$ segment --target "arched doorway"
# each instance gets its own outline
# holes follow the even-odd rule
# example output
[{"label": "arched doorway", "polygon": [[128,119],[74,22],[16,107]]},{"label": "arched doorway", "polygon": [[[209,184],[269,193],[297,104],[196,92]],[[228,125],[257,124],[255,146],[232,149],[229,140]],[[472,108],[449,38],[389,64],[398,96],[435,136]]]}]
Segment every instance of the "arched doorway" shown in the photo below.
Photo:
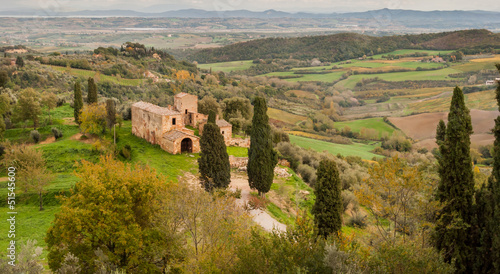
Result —
[{"label": "arched doorway", "polygon": [[181,141],[181,153],[185,152],[192,153],[193,143],[191,139],[190,138],[186,138]]}]

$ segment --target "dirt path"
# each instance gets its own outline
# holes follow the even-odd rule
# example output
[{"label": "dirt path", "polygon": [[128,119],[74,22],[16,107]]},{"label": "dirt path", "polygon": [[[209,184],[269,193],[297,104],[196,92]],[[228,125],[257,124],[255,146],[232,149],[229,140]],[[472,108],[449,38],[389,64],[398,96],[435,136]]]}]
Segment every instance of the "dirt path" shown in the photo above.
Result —
[{"label": "dirt path", "polygon": [[38,143],[40,144],[49,144],[55,142],[55,137],[51,136],[53,137],[49,137],[45,140],[41,142]]},{"label": "dirt path", "polygon": [[88,137],[88,139],[84,139],[82,140],[81,138],[83,134],[79,133],[76,134],[70,137],[71,140],[76,140],[84,143],[91,144],[95,142],[96,139],[97,141],[97,137],[93,136]]},{"label": "dirt path", "polygon": [[9,180],[9,177],[0,177],[0,182],[4,182]]},{"label": "dirt path", "polygon": [[[266,212],[259,209],[249,210],[249,213],[252,217],[253,221],[257,223],[267,231],[271,232],[275,227],[278,231],[282,232],[286,231],[286,225],[279,222]],[[231,182],[229,188],[235,192],[237,188],[241,190],[241,199],[236,200],[237,204],[243,207],[249,200],[251,196],[247,178],[243,176],[232,173],[231,176]],[[193,175],[189,173],[186,173],[182,180],[190,185],[200,185],[198,179]]]},{"label": "dirt path", "polygon": [[[278,231],[282,232],[286,231],[286,225],[279,222],[266,212],[259,209],[249,210],[250,215],[252,216],[254,221],[261,226],[267,231],[271,232],[275,227]],[[242,206],[248,202],[251,196],[250,192],[250,188],[248,184],[248,179],[234,174],[232,174],[231,182],[229,187],[234,190],[241,189],[241,199],[237,200],[238,204]]]}]

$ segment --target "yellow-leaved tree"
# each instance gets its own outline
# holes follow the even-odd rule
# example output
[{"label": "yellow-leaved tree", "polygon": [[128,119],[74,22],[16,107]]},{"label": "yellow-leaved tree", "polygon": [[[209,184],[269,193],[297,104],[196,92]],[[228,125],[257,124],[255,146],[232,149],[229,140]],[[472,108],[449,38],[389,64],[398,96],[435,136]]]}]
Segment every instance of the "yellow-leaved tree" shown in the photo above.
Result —
[{"label": "yellow-leaved tree", "polygon": [[423,175],[417,166],[410,166],[401,159],[394,157],[373,165],[369,172],[370,177],[354,191],[360,203],[365,206],[375,218],[377,230],[379,234],[385,241],[393,243],[401,236],[404,242],[407,235],[413,236],[425,231],[432,225],[431,221],[432,217],[437,211],[439,207],[439,203],[432,200],[432,195],[437,183],[430,180],[425,180]]},{"label": "yellow-leaved tree", "polygon": [[19,187],[23,192],[28,193],[35,192],[39,197],[39,210],[43,211],[43,195],[46,191],[45,188],[54,178],[52,172],[46,168],[46,163],[42,152],[30,146],[22,145],[10,145],[6,148],[2,163],[4,167],[13,167],[16,169],[18,176],[17,180],[19,183]]},{"label": "yellow-leaved tree", "polygon": [[106,126],[106,107],[102,104],[97,104],[93,104],[84,106],[79,117],[81,122],[80,126],[82,133],[87,134],[94,134],[99,135],[104,133]]},{"label": "yellow-leaved tree", "polygon": [[95,273],[102,270],[107,271],[123,270],[129,273],[164,273],[175,256],[176,252],[171,251],[183,245],[171,241],[172,236],[164,233],[152,224],[155,215],[159,210],[163,200],[168,199],[167,192],[170,184],[166,183],[166,179],[150,168],[138,165],[132,166],[113,159],[111,156],[102,156],[99,163],[95,164],[83,160],[75,174],[81,179],[72,190],[72,195],[63,199],[62,205],[47,233],[46,240],[48,247],[48,261],[50,269],[56,272],[65,265],[65,257],[76,257],[78,266],[87,273]]}]

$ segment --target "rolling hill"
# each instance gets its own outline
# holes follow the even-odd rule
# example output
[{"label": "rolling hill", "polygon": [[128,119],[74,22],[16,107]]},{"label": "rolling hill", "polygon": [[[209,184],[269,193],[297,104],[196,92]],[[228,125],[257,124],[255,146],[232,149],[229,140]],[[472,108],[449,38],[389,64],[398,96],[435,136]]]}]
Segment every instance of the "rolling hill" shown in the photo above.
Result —
[{"label": "rolling hill", "polygon": [[500,34],[496,34],[487,30],[481,30],[464,30],[451,32],[433,33],[413,35],[401,35],[377,37],[353,33],[344,33],[329,35],[288,38],[272,38],[260,39],[233,44],[218,48],[203,49],[190,55],[188,59],[201,63],[205,63],[273,58],[308,60],[315,58],[325,61],[335,62],[374,54],[387,53],[399,49],[455,50],[463,48],[500,48]]}]

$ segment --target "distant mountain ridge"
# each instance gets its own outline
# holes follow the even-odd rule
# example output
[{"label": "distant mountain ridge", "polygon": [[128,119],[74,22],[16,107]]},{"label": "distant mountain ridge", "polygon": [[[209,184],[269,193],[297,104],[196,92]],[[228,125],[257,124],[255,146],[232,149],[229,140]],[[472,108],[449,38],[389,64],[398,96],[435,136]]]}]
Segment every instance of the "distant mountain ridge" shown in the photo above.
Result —
[{"label": "distant mountain ridge", "polygon": [[499,17],[500,12],[490,11],[465,11],[461,10],[447,11],[422,11],[414,10],[386,9],[374,10],[363,12],[335,13],[313,13],[303,12],[293,13],[278,11],[272,9],[260,12],[245,10],[210,11],[199,9],[185,9],[155,13],[141,12],[130,10],[88,10],[65,12],[51,11],[47,12],[33,9],[32,10],[0,11],[0,16],[34,16],[38,15],[66,17],[67,16],[108,16],[112,17],[116,16],[131,17],[167,17],[190,18],[215,18],[219,17],[236,18],[346,18],[369,19],[382,15],[389,16],[393,19],[424,19],[431,20],[438,17],[447,20],[451,19],[456,20],[470,19],[477,20],[498,19],[494,21],[500,21]]}]

